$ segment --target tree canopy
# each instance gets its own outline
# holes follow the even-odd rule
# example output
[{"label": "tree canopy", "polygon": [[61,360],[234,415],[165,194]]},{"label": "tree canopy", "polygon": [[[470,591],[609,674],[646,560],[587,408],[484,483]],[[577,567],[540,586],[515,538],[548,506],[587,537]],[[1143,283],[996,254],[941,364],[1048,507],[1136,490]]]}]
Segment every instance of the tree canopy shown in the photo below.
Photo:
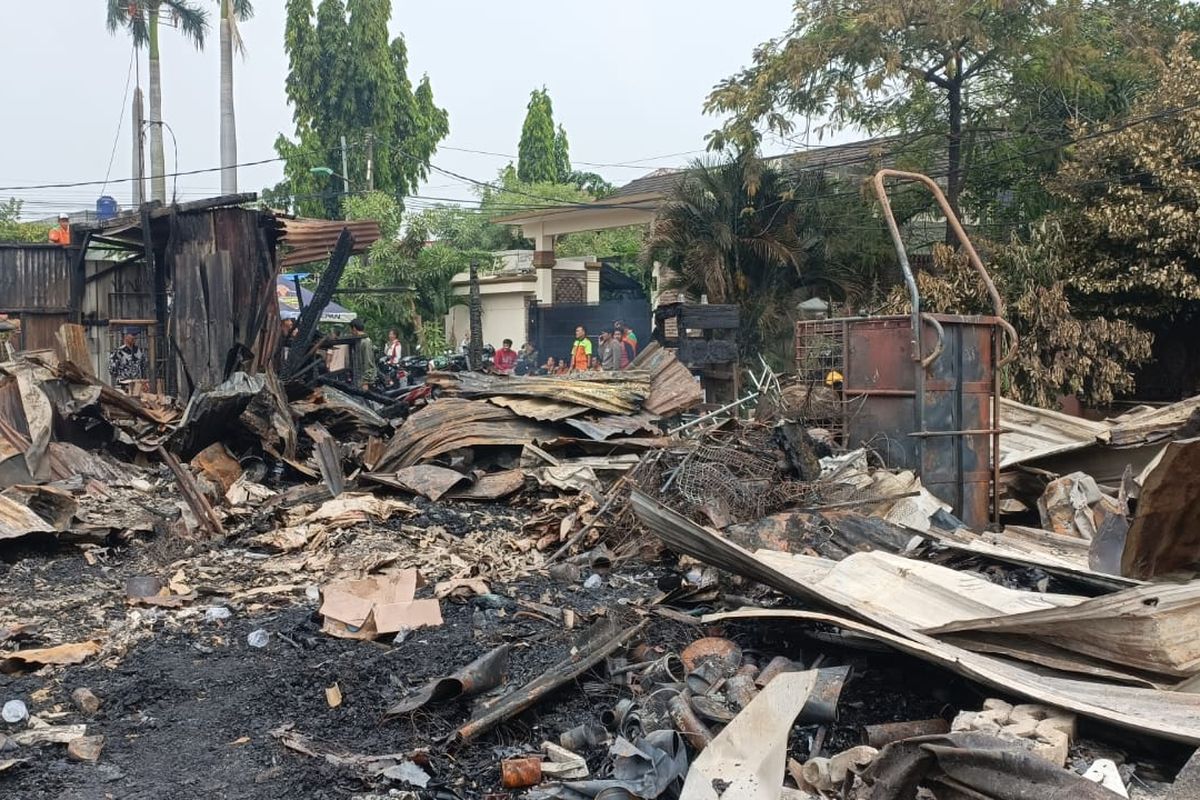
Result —
[{"label": "tree canopy", "polygon": [[555,126],[552,102],[545,87],[532,91],[522,129],[518,149],[517,178],[524,183],[567,183],[571,173],[567,135],[562,125]]},{"label": "tree canopy", "polygon": [[1146,321],[1200,308],[1200,228],[1195,223],[1200,210],[1200,62],[1191,51],[1193,40],[1186,36],[1173,50],[1154,87],[1135,102],[1124,120],[1110,125],[1080,125],[1077,144],[1050,187],[1071,208],[1061,215],[1070,247],[1066,249],[1072,291],[1094,311]]},{"label": "tree canopy", "polygon": [[[1006,305],[1006,317],[1019,334],[1017,355],[1002,375],[1004,395],[1041,407],[1054,409],[1063,395],[1074,395],[1091,404],[1104,405],[1134,388],[1135,369],[1149,359],[1152,336],[1126,321],[1077,315],[1064,282],[1065,252],[1069,249],[1060,229],[1053,223],[1039,227],[1027,243],[1017,240],[1001,245],[983,245],[990,275]],[[968,314],[993,314],[990,300],[978,276],[964,255],[942,245],[935,249],[936,274],[921,272],[916,276],[924,310],[937,313]],[[883,310],[908,314],[910,306],[907,290],[895,290]]]},{"label": "tree canopy", "polygon": [[15,198],[11,198],[7,201],[0,203],[0,242],[45,243],[52,226],[47,224],[22,222],[20,218],[23,203]]},{"label": "tree canopy", "polygon": [[[742,316],[738,343],[746,354],[764,352],[775,356],[774,361],[785,364],[789,329],[796,318],[797,304],[811,294],[838,300],[862,300],[889,271],[894,271],[894,256],[882,225],[871,217],[869,208],[854,191],[838,190],[836,181],[821,172],[772,166],[745,151],[723,160],[695,162],[664,202],[643,251],[644,264],[659,262],[670,276],[667,288],[682,290],[694,299],[706,294],[709,302],[738,304]],[[853,230],[853,246],[845,246],[849,230]]]},{"label": "tree canopy", "polygon": [[706,110],[728,116],[710,142],[718,148],[728,142],[756,145],[765,131],[787,138],[795,131],[797,119],[826,119],[817,133],[856,126],[873,133],[897,134],[894,150],[922,156],[924,171],[943,179],[953,208],[970,201],[976,214],[1018,209],[1043,212],[1046,196],[1037,190],[1040,178],[1054,167],[1066,140],[1068,120],[1082,115],[1102,119],[1119,112],[1164,53],[1168,36],[1190,22],[1196,12],[1177,0],[910,0],[817,0],[796,4],[794,24],[784,35],[757,48],[751,66],[717,85],[706,101]]},{"label": "tree canopy", "polygon": [[294,138],[279,136],[275,149],[285,159],[286,193],[298,197],[304,213],[337,216],[341,207],[330,178],[312,174],[311,169],[322,166],[341,175],[342,156],[341,137],[346,137],[347,177],[350,191],[376,189],[399,200],[412,193],[427,175],[430,160],[449,129],[447,112],[436,105],[427,75],[414,88],[408,76],[408,56],[403,37],[387,39],[392,0],[321,0],[314,13],[313,0],[288,0],[284,43],[290,65],[285,85],[296,128]]}]

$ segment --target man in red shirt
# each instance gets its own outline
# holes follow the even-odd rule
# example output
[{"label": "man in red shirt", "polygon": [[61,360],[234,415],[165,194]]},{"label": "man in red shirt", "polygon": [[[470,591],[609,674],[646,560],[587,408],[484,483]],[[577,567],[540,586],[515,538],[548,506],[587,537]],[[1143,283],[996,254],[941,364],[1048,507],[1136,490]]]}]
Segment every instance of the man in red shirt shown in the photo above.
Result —
[{"label": "man in red shirt", "polygon": [[497,350],[493,359],[493,363],[496,369],[505,374],[512,374],[518,358],[516,351],[512,349],[512,339],[504,339],[502,343],[502,347]]}]

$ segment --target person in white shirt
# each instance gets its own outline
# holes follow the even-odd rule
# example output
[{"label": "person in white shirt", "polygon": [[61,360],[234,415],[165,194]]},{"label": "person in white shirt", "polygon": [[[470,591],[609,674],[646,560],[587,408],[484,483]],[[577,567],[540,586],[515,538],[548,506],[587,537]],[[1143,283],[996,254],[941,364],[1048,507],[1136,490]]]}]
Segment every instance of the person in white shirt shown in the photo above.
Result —
[{"label": "person in white shirt", "polygon": [[397,329],[391,327],[387,334],[387,342],[384,349],[384,353],[387,363],[394,365],[398,365],[403,356],[402,348]]}]

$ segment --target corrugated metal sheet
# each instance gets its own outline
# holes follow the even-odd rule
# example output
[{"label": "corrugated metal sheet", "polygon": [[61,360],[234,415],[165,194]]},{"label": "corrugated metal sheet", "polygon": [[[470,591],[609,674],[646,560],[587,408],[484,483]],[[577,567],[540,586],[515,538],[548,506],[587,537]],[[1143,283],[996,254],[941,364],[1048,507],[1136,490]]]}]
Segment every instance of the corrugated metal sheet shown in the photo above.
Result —
[{"label": "corrugated metal sheet", "polygon": [[54,245],[23,244],[19,245],[0,244],[0,311],[19,314],[22,318],[22,329],[18,347],[28,350],[54,348],[54,333],[59,325],[70,320],[71,288],[71,277],[76,251]]},{"label": "corrugated metal sheet", "polygon": [[359,254],[366,251],[373,243],[381,238],[379,222],[367,220],[351,221],[296,219],[280,218],[276,220],[280,228],[279,243],[286,248],[279,260],[281,268],[286,269],[296,266],[326,259],[332,251],[343,228],[349,228],[356,241],[352,253]]},{"label": "corrugated metal sheet", "polygon": [[71,273],[75,252],[67,248],[50,245],[0,245],[0,309],[27,313],[66,313],[70,303]]},{"label": "corrugated metal sheet", "polygon": [[1058,412],[1026,405],[1002,397],[1000,411],[1001,427],[1004,432],[1000,439],[1000,465],[1002,469],[1047,456],[1081,449],[1109,440],[1109,424],[1092,421]]}]

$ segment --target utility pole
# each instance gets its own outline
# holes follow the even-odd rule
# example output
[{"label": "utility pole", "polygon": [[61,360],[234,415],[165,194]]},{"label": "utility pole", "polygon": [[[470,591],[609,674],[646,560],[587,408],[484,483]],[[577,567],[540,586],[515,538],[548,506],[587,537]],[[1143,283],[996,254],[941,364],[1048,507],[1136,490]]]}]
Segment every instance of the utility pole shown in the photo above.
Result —
[{"label": "utility pole", "polygon": [[343,134],[340,138],[341,148],[342,172],[344,186],[343,187],[344,194],[348,195],[350,191],[348,168],[347,149],[346,137]]},{"label": "utility pole", "polygon": [[133,175],[132,203],[134,208],[140,207],[145,201],[144,168],[144,141],[143,94],[140,86],[134,88],[132,108],[132,153]]}]

